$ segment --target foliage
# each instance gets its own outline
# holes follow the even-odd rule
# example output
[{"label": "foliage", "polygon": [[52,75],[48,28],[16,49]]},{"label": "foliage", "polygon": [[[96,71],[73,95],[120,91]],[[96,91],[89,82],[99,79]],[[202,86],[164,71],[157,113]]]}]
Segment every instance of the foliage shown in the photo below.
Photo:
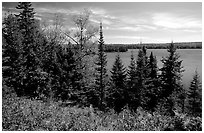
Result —
[{"label": "foliage", "polygon": [[128,75],[127,83],[128,85],[128,95],[127,99],[128,101],[128,105],[131,109],[135,110],[139,105],[139,93],[138,89],[139,89],[137,85],[137,65],[132,51],[131,54],[131,58],[130,65],[128,66],[129,68],[127,73]]},{"label": "foliage", "polygon": [[163,66],[161,69],[161,76],[160,74],[161,80],[161,88],[162,86],[161,94],[161,98],[167,98],[168,103],[172,103],[170,104],[166,104],[171,107],[165,107],[170,109],[169,110],[168,112],[172,112],[172,109],[174,109],[178,103],[177,99],[178,100],[184,100],[182,99],[178,99],[180,92],[182,92],[183,86],[182,88],[181,79],[182,75],[180,74],[184,71],[182,65],[181,67],[182,60],[178,59],[181,57],[176,52],[176,48],[172,42],[167,50],[168,53],[169,51],[169,55],[161,60],[163,64]]},{"label": "foliage", "polygon": [[149,57],[148,67],[150,68],[149,78],[150,76],[152,79],[157,78],[158,74],[158,70],[157,63],[156,55],[155,57],[151,51],[151,53]]},{"label": "foliage", "polygon": [[[144,46],[148,49],[167,49],[170,44],[171,43],[144,43],[140,44],[105,44],[105,52],[127,52],[129,48],[130,49],[140,49]],[[179,49],[202,49],[202,42],[176,42],[174,43],[176,48]]]},{"label": "foliage", "polygon": [[115,111],[111,110],[104,112],[98,111],[91,107],[81,108],[76,107],[78,106],[68,107],[61,107],[59,102],[53,102],[51,101],[47,102],[43,102],[39,100],[34,100],[16,97],[12,96],[3,99],[2,114],[2,127],[3,131],[159,131],[172,130],[179,131],[177,130],[198,131],[202,131],[202,119],[199,117],[191,117],[180,114],[179,116],[172,117],[161,115],[156,112],[152,114],[149,113],[140,108],[138,108],[136,112],[131,112],[128,108],[124,108],[118,115]]},{"label": "foliage", "polygon": [[127,52],[128,50],[128,48],[124,45],[120,44],[122,45],[118,44],[106,44],[105,47],[104,51],[107,52]]},{"label": "foliage", "polygon": [[198,75],[197,71],[195,71],[195,75],[193,76],[193,80],[191,82],[187,95],[187,100],[188,104],[187,105],[188,113],[195,116],[200,116],[201,118],[202,114],[201,116],[202,112],[202,93],[201,84],[199,79],[199,75]]},{"label": "foliage", "polygon": [[117,54],[115,60],[111,73],[112,73],[111,78],[112,89],[110,90],[109,91],[109,102],[110,106],[111,106],[118,112],[125,106],[127,97],[126,82],[126,69],[122,63],[122,61],[119,54]]},{"label": "foliage", "polygon": [[55,50],[54,51],[55,57],[53,62],[52,63],[54,64],[49,64],[52,66],[50,66],[51,68],[47,70],[51,76],[52,80],[52,92],[54,92],[56,98],[60,99],[65,100],[72,98],[74,98],[75,101],[79,97],[77,93],[79,90],[80,91],[79,79],[80,75],[76,70],[76,65],[74,55],[69,46],[56,46]]},{"label": "foliage", "polygon": [[128,75],[129,83],[127,84],[132,85],[133,85],[136,79],[136,69],[137,65],[133,54],[133,51],[131,51],[131,58],[130,56],[131,59],[129,67],[128,65],[129,69],[127,73]]},{"label": "foliage", "polygon": [[154,56],[152,52],[151,53],[148,60],[147,66],[148,70],[148,74],[145,82],[145,86],[146,90],[143,92],[145,92],[144,97],[145,100],[143,102],[144,106],[145,104],[144,108],[150,111],[154,111],[158,103],[160,92],[161,87],[160,86],[160,81],[158,77],[158,70],[156,56]]},{"label": "foliage", "polygon": [[10,85],[15,87],[15,90],[19,97],[20,96],[24,95],[31,96],[37,96],[36,92],[39,86],[38,85],[39,80],[41,80],[41,71],[40,67],[41,63],[40,57],[41,49],[40,45],[44,45],[44,39],[39,29],[39,25],[38,21],[34,19],[34,15],[33,8],[31,8],[31,3],[27,2],[22,2],[15,8],[19,9],[23,9],[22,10],[19,15],[13,16],[12,14],[5,18],[4,22],[3,35],[5,40],[5,44],[3,45],[6,45],[5,50],[6,56],[10,59],[9,64],[2,64],[4,65],[8,65],[10,69],[11,73],[9,83],[10,81]]},{"label": "foliage", "polygon": [[81,80],[81,89],[84,89],[84,93],[86,93],[89,86],[89,85],[94,83],[94,81],[92,77],[94,77],[94,72],[95,74],[94,67],[94,60],[96,53],[96,43],[93,39],[98,32],[98,25],[97,27],[90,22],[90,19],[91,11],[85,9],[85,10],[78,14],[72,16],[72,20],[73,22],[76,26],[76,30],[70,31],[62,31],[67,38],[69,38],[70,42],[74,44],[73,50],[75,54],[78,70],[82,75]]},{"label": "foliage", "polygon": [[137,62],[136,72],[137,80],[136,85],[138,89],[139,99],[138,101],[140,106],[144,107],[145,105],[146,107],[145,103],[146,99],[145,99],[146,97],[145,96],[147,92],[147,88],[145,87],[147,87],[146,83],[147,83],[149,73],[148,64],[148,58],[146,54],[147,54],[147,50],[145,46],[143,47],[139,50],[137,59],[136,64]]},{"label": "foliage", "polygon": [[106,55],[104,51],[104,44],[102,28],[102,23],[100,23],[100,36],[98,48],[98,54],[97,59],[95,65],[96,63],[96,77],[95,82],[96,88],[95,92],[97,93],[97,98],[98,96],[100,100],[99,101],[98,105],[101,110],[105,109],[104,108],[105,100],[104,102],[105,96],[105,88],[107,84],[107,78],[108,78],[106,66],[107,66],[107,59]]},{"label": "foliage", "polygon": [[[123,49],[124,49],[124,52],[125,52],[129,49],[140,49],[144,46],[148,49],[167,49],[170,44],[171,43],[141,43],[137,44],[106,44],[107,48],[107,52],[109,52],[109,48],[110,50],[115,49],[116,45],[118,48],[118,46]],[[202,42],[176,42],[174,43],[176,48],[181,49],[202,49]],[[123,50],[121,51],[119,52],[123,52]]]},{"label": "foliage", "polygon": [[2,42],[3,40],[2,47],[2,66],[3,78],[6,78],[7,85],[15,87],[16,85],[17,87],[17,82],[15,82],[15,73],[19,68],[21,66],[18,66],[18,61],[17,61],[21,51],[20,48],[22,44],[22,36],[19,30],[18,25],[17,19],[13,14],[9,14],[8,16],[4,18],[2,26]]}]

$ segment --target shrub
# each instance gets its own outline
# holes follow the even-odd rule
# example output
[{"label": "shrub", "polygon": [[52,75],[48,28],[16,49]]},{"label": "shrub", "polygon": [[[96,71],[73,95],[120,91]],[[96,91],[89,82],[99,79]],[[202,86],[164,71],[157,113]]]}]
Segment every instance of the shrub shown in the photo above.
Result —
[{"label": "shrub", "polygon": [[3,97],[2,108],[2,125],[3,131],[137,131],[152,131],[173,130],[202,131],[202,119],[199,117],[192,117],[181,114],[173,117],[162,115],[157,112],[151,114],[145,111],[141,108],[139,108],[134,112],[130,111],[128,108],[124,108],[120,113],[116,113],[113,109],[106,112],[99,111],[91,107],[85,107],[81,108],[74,106],[61,107],[59,102],[49,101],[50,102],[45,102],[38,100],[34,100],[23,98],[19,98],[12,95],[12,97]]}]

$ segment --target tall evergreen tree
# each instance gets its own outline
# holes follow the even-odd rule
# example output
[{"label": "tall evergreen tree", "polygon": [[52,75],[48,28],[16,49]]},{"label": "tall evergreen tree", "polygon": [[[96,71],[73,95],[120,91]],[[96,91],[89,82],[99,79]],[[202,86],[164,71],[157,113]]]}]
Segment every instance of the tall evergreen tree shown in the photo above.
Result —
[{"label": "tall evergreen tree", "polygon": [[43,68],[48,75],[49,75],[49,82],[47,82],[48,88],[43,92],[45,93],[47,97],[52,98],[63,100],[71,100],[75,102],[79,102],[80,100],[79,96],[80,90],[80,78],[81,74],[77,71],[77,68],[76,59],[72,50],[72,44],[61,44],[56,43],[52,44],[47,44],[46,50],[44,54],[45,54],[45,58],[43,61]]},{"label": "tall evergreen tree", "polygon": [[175,48],[173,41],[168,48],[167,50],[169,53],[169,55],[161,60],[163,64],[163,66],[161,69],[161,87],[162,91],[161,98],[165,99],[166,103],[162,104],[166,106],[166,113],[171,114],[169,115],[173,114],[173,110],[177,103],[178,93],[179,95],[183,88],[181,82],[182,81],[181,77],[182,77],[181,73],[184,71],[182,65],[181,67],[182,60],[179,59],[180,57],[178,53],[176,51],[176,46]]},{"label": "tall evergreen tree", "polygon": [[141,81],[142,81],[147,77],[148,77],[149,72],[148,67],[148,58],[146,54],[147,49],[145,48],[147,47],[143,46],[142,49],[140,49],[138,53],[138,57],[136,62],[137,64],[137,68],[136,66],[138,80],[140,80],[137,82],[143,83],[139,81]]},{"label": "tall evergreen tree", "polygon": [[192,115],[199,116],[201,117],[202,111],[202,88],[201,83],[199,79],[199,76],[197,71],[196,69],[195,74],[192,81],[191,82],[187,95],[187,102],[188,100],[187,105],[188,113]]},{"label": "tall evergreen tree", "polygon": [[112,73],[111,78],[112,86],[110,94],[111,102],[112,105],[117,112],[121,111],[121,109],[125,106],[127,102],[126,100],[127,96],[126,83],[126,69],[122,63],[122,61],[120,57],[119,52],[116,56],[115,60],[111,73]]},{"label": "tall evergreen tree", "polygon": [[152,51],[149,57],[148,64],[149,73],[147,77],[146,78],[145,85],[146,85],[144,97],[144,103],[145,107],[144,108],[148,109],[146,110],[154,111],[156,107],[158,101],[158,97],[160,90],[160,82],[158,78],[158,70],[156,56],[153,56],[153,55]]},{"label": "tall evergreen tree", "polygon": [[152,79],[157,78],[158,74],[157,60],[155,55],[154,57],[152,51],[149,57],[148,67],[150,68],[149,78],[150,76]]},{"label": "tall evergreen tree", "polygon": [[131,53],[131,59],[129,67],[128,65],[129,69],[127,73],[128,75],[128,84],[130,85],[130,89],[131,88],[134,86],[136,78],[136,62],[133,54],[133,50]]},{"label": "tall evergreen tree", "polygon": [[73,100],[78,100],[78,96],[75,94],[78,90],[77,89],[77,83],[76,62],[74,56],[74,54],[69,46],[65,45],[66,46],[59,46],[58,48],[58,52],[56,52],[56,59],[55,63],[56,67],[56,71],[55,72],[56,78],[58,78],[58,82],[56,83],[60,83],[57,86],[58,89],[54,92],[56,92],[56,96],[63,100],[68,100],[66,99]]},{"label": "tall evergreen tree", "polygon": [[35,40],[38,40],[39,27],[36,22],[34,18],[34,14],[35,14],[33,10],[32,5],[30,2],[19,2],[18,6],[16,8],[20,10],[23,10],[17,15],[16,15],[20,31],[23,37],[22,42],[21,52],[18,59],[19,64],[20,68],[18,72],[17,73],[16,79],[20,82],[20,87],[22,91],[23,95],[33,96],[37,96],[36,91],[39,86],[38,85],[38,80],[40,80],[41,71],[42,71],[40,67],[41,63],[39,57],[37,56],[39,52],[40,43]]},{"label": "tall evergreen tree", "polygon": [[4,18],[2,28],[2,66],[3,78],[7,78],[7,82],[6,80],[8,86],[12,86],[17,92],[17,82],[15,82],[15,77],[16,79],[15,72],[19,69],[20,69],[18,65],[18,60],[17,62],[20,53],[20,49],[22,42],[22,35],[19,30],[18,25],[17,19],[13,14],[9,14],[8,16]]},{"label": "tall evergreen tree", "polygon": [[20,23],[20,28],[25,31],[21,31],[25,33],[23,34],[29,33],[27,34],[28,36],[30,32],[29,30],[33,29],[29,26],[33,23],[34,23],[34,14],[35,14],[33,10],[35,9],[30,6],[32,6],[31,2],[19,2],[19,3],[16,8],[17,9],[19,9],[23,11],[19,13],[21,14],[15,15],[19,18],[18,20]]},{"label": "tall evergreen tree", "polygon": [[138,88],[138,91],[137,89],[139,96],[139,105],[144,106],[146,99],[144,99],[145,97],[144,98],[146,91],[146,86],[147,78],[149,73],[148,64],[148,58],[146,54],[146,49],[144,45],[139,51],[138,54],[137,63],[136,72],[137,78],[137,82],[136,84]]},{"label": "tall evergreen tree", "polygon": [[5,80],[4,80],[7,86],[14,88],[15,91],[18,97],[19,96],[22,94],[21,84],[21,80],[18,80],[19,70],[20,70],[22,66],[20,64],[19,66],[19,61],[18,59],[21,53],[23,36],[22,35],[19,28],[17,18],[14,14],[10,14],[4,18],[2,26],[2,41],[3,39],[2,46],[2,73],[3,79],[7,79]]},{"label": "tall evergreen tree", "polygon": [[128,65],[129,69],[127,73],[128,75],[128,82],[127,80],[128,86],[128,99],[127,97],[129,107],[133,109],[134,110],[139,106],[139,102],[138,104],[139,99],[138,88],[136,84],[137,82],[137,69],[136,69],[137,67],[135,59],[133,54],[133,50],[131,53],[131,59],[129,67]]},{"label": "tall evergreen tree", "polygon": [[99,99],[99,107],[102,111],[104,109],[104,105],[105,103],[104,99],[105,95],[105,88],[107,84],[107,68],[106,70],[107,63],[107,59],[106,55],[104,51],[104,43],[102,27],[102,23],[100,23],[100,38],[98,42],[99,42],[98,49],[97,60],[95,64],[97,65],[96,68],[96,78],[95,82],[96,86]]}]

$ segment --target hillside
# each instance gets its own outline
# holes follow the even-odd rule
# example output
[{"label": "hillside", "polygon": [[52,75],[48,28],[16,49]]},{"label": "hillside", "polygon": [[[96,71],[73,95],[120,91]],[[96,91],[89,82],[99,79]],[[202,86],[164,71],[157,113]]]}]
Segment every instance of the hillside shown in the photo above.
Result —
[{"label": "hillside", "polygon": [[120,113],[116,113],[113,109],[106,112],[100,111],[91,107],[68,106],[62,107],[60,102],[56,102],[47,100],[46,101],[16,97],[15,93],[5,92],[9,90],[6,86],[4,86],[2,106],[2,130],[5,131],[155,131],[176,130],[178,131],[201,130],[202,126],[201,127],[202,120],[199,116],[198,118],[186,116],[182,114],[178,114],[173,117],[162,115],[159,113],[155,112],[151,114],[145,111],[140,108],[138,108],[136,112],[131,112],[128,108],[124,108]]}]

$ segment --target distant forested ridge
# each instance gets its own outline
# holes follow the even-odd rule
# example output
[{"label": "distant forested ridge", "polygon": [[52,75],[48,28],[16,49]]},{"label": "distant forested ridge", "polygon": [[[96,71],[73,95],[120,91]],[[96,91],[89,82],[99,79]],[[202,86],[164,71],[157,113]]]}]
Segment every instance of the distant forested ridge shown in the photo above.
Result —
[{"label": "distant forested ridge", "polygon": [[[143,43],[141,44],[106,44],[105,47],[105,52],[125,52],[129,50],[127,49],[139,49],[143,47],[144,46],[149,49],[167,49],[167,47],[168,47],[170,43]],[[181,49],[202,49],[202,42],[176,42],[174,43],[176,47],[176,48]]]},{"label": "distant forested ridge", "polygon": [[106,44],[105,47],[105,52],[127,52],[128,51],[128,47],[124,44]]}]

